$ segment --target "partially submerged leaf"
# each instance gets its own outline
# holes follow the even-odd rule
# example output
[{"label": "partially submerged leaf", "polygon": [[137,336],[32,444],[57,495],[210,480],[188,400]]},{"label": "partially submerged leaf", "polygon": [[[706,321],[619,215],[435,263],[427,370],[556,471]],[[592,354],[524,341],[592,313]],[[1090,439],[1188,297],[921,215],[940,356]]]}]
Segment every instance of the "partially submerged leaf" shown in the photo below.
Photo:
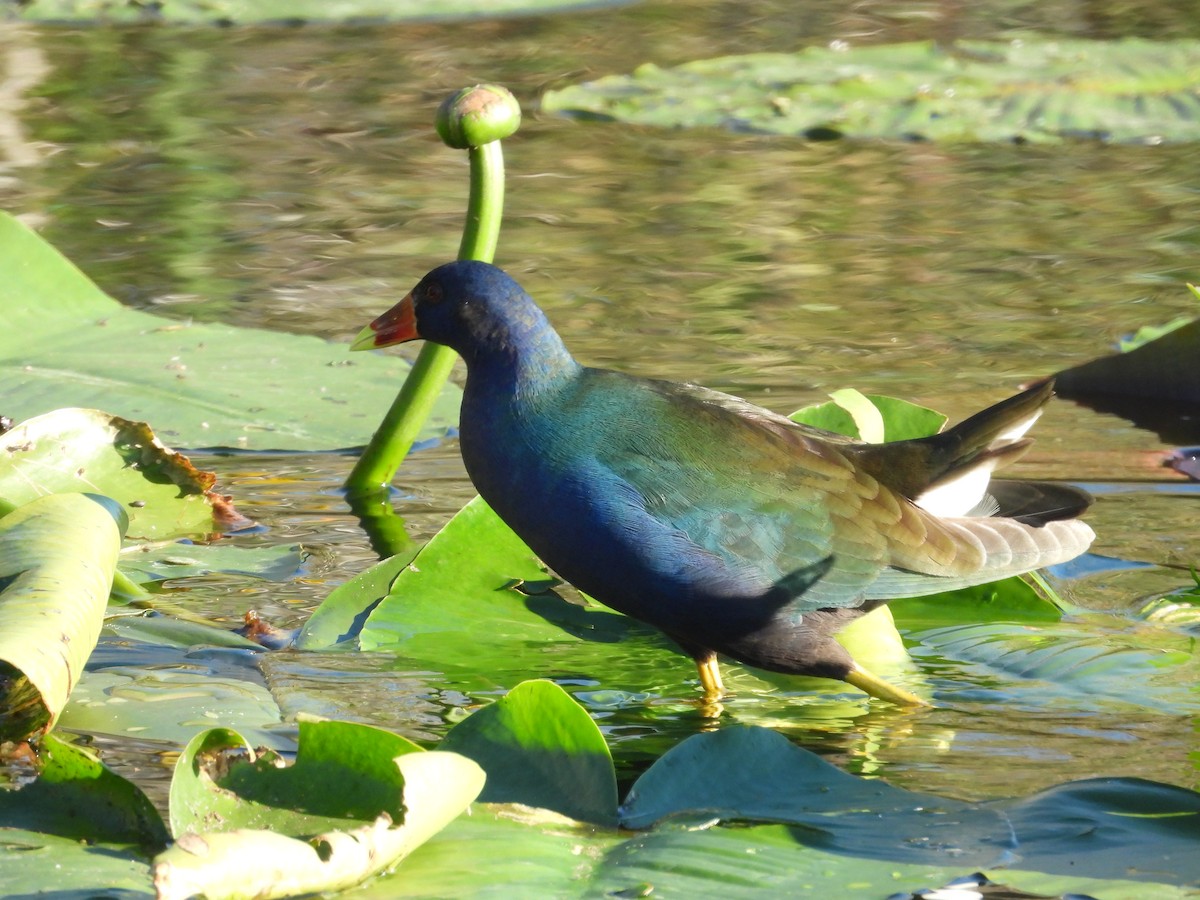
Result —
[{"label": "partially submerged leaf", "polygon": [[963,621],[963,608],[969,608],[971,622],[1057,622],[1063,617],[1060,609],[1040,594],[1018,575],[1003,580],[964,588],[955,591],[897,600],[889,604],[895,616],[908,627],[934,622]]},{"label": "partially submerged leaf", "polygon": [[[814,834],[807,829],[782,824],[730,827],[664,828],[634,836],[606,853],[589,881],[586,896],[640,896],[642,887],[650,897],[724,897],[763,896],[829,898],[873,898],[895,900],[960,900],[1036,898],[1126,900],[1181,900],[1192,895],[1191,887],[1176,887],[1147,873],[1143,882],[1131,881],[1136,872],[1124,878],[1091,877],[1084,871],[1065,876],[1026,871],[1006,866],[990,870],[991,879],[1015,890],[1011,893],[1005,890],[977,891],[965,887],[960,879],[973,868],[949,855],[943,863],[907,863],[828,852],[812,845]],[[931,886],[958,882],[957,888],[934,892]],[[880,832],[886,831],[886,820],[880,820]]]},{"label": "partially submerged leaf", "polygon": [[[372,612],[359,638],[363,650],[393,649],[418,659],[445,659],[444,634],[463,645],[477,645],[481,651],[490,644],[514,639],[524,644],[545,636],[576,641],[589,637],[614,640],[626,629],[624,617],[601,609],[588,609],[564,602],[555,593],[523,593],[514,587],[527,582],[545,582],[547,572],[532,552],[478,496],[456,514],[395,579],[387,598]],[[458,652],[465,666],[478,667],[478,657]]]},{"label": "partially submerged leaf", "polygon": [[54,492],[93,492],[107,495],[120,501],[130,519],[129,536],[138,539],[204,536],[245,522],[224,497],[213,493],[214,473],[197,470],[185,456],[163,445],[145,422],[134,422],[93,409],[61,409],[23,421],[0,436],[0,495],[18,504]]},{"label": "partially submerged leaf", "polygon": [[1091,779],[1060,785],[1027,798],[971,803],[902,789],[847,774],[769,729],[737,727],[690,737],[659,759],[636,783],[622,808],[622,825],[641,829],[671,817],[683,821],[767,821],[803,826],[793,834],[803,843],[848,855],[901,862],[972,867],[1005,866],[1060,874],[1110,878],[1138,876],[1174,884],[1193,884],[1200,876],[1200,859],[1194,852],[1200,833],[1200,795],[1186,789],[1135,779]]},{"label": "partially submerged leaf", "polygon": [[187,653],[165,646],[147,645],[144,653],[135,645],[120,646],[122,664],[98,668],[93,665],[76,686],[59,722],[61,727],[84,733],[184,744],[198,732],[222,723],[235,727],[258,742],[269,742],[276,747],[287,742],[290,726],[281,734],[281,711],[255,671],[247,671],[246,656],[256,651],[225,650],[210,660],[188,657]]},{"label": "partially submerged leaf", "polygon": [[115,568],[122,533],[109,507],[84,494],[53,494],[31,501],[0,520],[0,740],[15,740],[53,727],[97,642]]},{"label": "partially submerged leaf", "polygon": [[1127,618],[1087,612],[1065,621],[1039,626],[1036,622],[1017,624],[1000,621],[948,625],[909,632],[929,652],[989,671],[994,677],[1015,678],[1037,683],[1023,702],[1061,709],[1077,708],[1094,709],[1099,703],[1110,710],[1124,704],[1172,714],[1194,702],[1195,671],[1199,662],[1194,655],[1194,637],[1164,628],[1132,628]]},{"label": "partially submerged leaf", "polygon": [[280,897],[342,889],[392,866],[456,817],[479,794],[485,779],[477,764],[457,754],[424,751],[399,736],[370,726],[347,723],[302,721],[299,752],[292,767],[281,767],[273,753],[258,757],[237,733],[219,729],[196,736],[181,756],[171,788],[171,823],[178,842],[155,859],[154,878],[160,900],[204,895],[211,900],[230,897]]},{"label": "partially submerged leaf", "polygon": [[181,618],[152,610],[111,614],[105,620],[105,634],[127,641],[139,641],[167,647],[188,648],[199,646],[236,648],[260,652],[262,645],[234,631],[211,624]]},{"label": "partially submerged leaf", "polygon": [[246,546],[230,540],[220,540],[209,543],[177,542],[157,542],[126,546],[121,550],[120,563],[123,572],[143,583],[192,578],[213,574],[234,574],[272,582],[286,582],[301,576],[308,553],[299,545],[280,545]]},{"label": "partially submerged leaf", "polygon": [[63,898],[110,898],[114,900],[150,900],[154,898],[147,859],[135,848],[112,841],[82,842],[76,838],[17,828],[0,827],[0,882],[9,898],[44,896]]},{"label": "partially submerged leaf", "polygon": [[398,896],[435,900],[508,896],[533,898],[618,897],[617,890],[629,889],[629,882],[620,883],[612,893],[589,891],[595,869],[604,863],[607,854],[625,841],[617,830],[574,823],[550,812],[506,805],[481,803],[472,808],[471,814],[457,819],[407,859],[401,869],[354,891],[355,900],[392,900]]},{"label": "partially submerged leaf", "polygon": [[1190,141],[1200,139],[1200,104],[1194,91],[1200,64],[1200,40],[1159,41],[1130,38],[1117,41],[1053,40],[1029,37],[1006,42],[964,40],[851,47],[810,47],[796,54],[764,53],[694,61],[666,69],[647,63],[628,76],[611,76],[545,94],[544,110],[663,127],[712,127],[818,138],[845,136],[961,141],[1012,141],[1051,142],[1074,136],[1125,142]]},{"label": "partially submerged leaf", "polygon": [[414,544],[404,552],[380,561],[333,590],[305,622],[296,641],[296,647],[306,650],[324,649],[358,636],[368,617],[389,593],[397,576],[411,563],[420,547]]},{"label": "partially submerged leaf", "polygon": [[[767,728],[737,726],[688,738],[661,757],[638,779],[621,808],[621,824],[628,828],[644,829],[673,816],[716,818],[729,821],[784,822],[813,828],[813,843],[827,849],[910,862],[930,860],[929,846],[959,855],[962,865],[979,866],[997,862],[1001,849],[971,847],[971,837],[1003,830],[1003,817],[993,812],[976,810],[961,801],[916,794],[882,783],[852,776]],[[872,839],[881,843],[866,852]]]},{"label": "partially submerged leaf", "polygon": [[214,729],[195,736],[177,763],[171,790],[170,812],[172,833],[271,828],[291,835],[310,834],[354,820],[368,823],[384,812],[398,822],[403,819],[403,777],[391,761],[404,754],[421,751],[417,745],[383,729],[351,723],[301,720],[299,747],[294,765],[283,767],[277,755],[269,750],[259,757],[241,735],[229,729]]},{"label": "partially submerged leaf", "polygon": [[[411,856],[400,870],[355,890],[355,900],[390,900],[394,898],[481,898],[495,896],[499,884],[507,895],[546,897],[664,897],[730,898],[768,896],[818,898],[897,898],[957,879],[971,869],[950,859],[943,864],[913,863],[828,852],[812,845],[813,831],[792,825],[738,825],[709,827],[711,820],[703,818],[692,827],[670,825],[633,835],[604,829],[584,828],[561,819],[486,803],[459,819]],[[1130,880],[1136,873],[1120,879],[1090,878],[1086,872],[1063,876],[1007,868],[992,870],[992,880],[1041,896],[1101,897],[1105,900],[1181,900],[1194,894],[1190,887],[1175,887],[1149,875],[1141,883]],[[722,778],[722,773],[705,771],[699,778]],[[969,892],[944,895],[967,900]],[[879,819],[878,829],[885,832],[888,820]],[[754,760],[740,760],[737,764],[750,766]],[[764,778],[776,776],[763,770]]]},{"label": "partially submerged leaf", "polygon": [[169,836],[165,825],[152,803],[138,787],[110,770],[89,750],[47,734],[41,738],[39,757],[41,767],[36,779],[17,790],[0,790],[0,827],[27,829],[90,843],[101,842],[134,844],[156,850],[167,844]]},{"label": "partially submerged leaf", "polygon": [[512,802],[548,809],[579,820],[607,824],[615,823],[617,790],[611,754],[597,725],[579,704],[554,683],[539,680],[523,682],[498,701],[480,709],[453,727],[440,745],[443,750],[458,752],[476,761],[488,775],[481,800],[488,802]]}]

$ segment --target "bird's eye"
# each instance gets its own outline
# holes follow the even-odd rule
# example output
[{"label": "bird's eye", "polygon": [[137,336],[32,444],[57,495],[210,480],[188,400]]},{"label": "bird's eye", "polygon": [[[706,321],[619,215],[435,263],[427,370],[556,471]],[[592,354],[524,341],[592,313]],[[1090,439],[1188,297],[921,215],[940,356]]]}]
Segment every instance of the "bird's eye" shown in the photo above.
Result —
[{"label": "bird's eye", "polygon": [[441,285],[435,281],[425,285],[422,295],[422,299],[424,303],[432,305],[439,304],[443,299],[443,290]]}]

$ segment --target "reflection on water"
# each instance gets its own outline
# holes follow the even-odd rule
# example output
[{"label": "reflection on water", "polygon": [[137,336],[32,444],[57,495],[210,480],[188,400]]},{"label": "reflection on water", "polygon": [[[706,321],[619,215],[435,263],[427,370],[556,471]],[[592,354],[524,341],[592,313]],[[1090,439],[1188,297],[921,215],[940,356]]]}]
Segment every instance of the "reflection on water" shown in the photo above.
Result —
[{"label": "reflection on water", "polygon": [[[48,73],[26,91],[17,143],[7,143],[0,198],[7,209],[30,215],[59,247],[122,301],[159,312],[347,339],[457,248],[466,184],[465,161],[431,135],[432,111],[447,90],[481,80],[502,80],[516,89],[528,113],[519,135],[506,143],[510,197],[499,258],[538,298],[583,361],[711,385],[785,412],[844,385],[905,396],[961,417],[1011,392],[1019,382],[1105,352],[1115,336],[1195,309],[1183,282],[1200,280],[1200,156],[1190,146],[1110,147],[1085,143],[1054,147],[804,142],[718,132],[655,131],[538,116],[535,99],[544,87],[657,62],[826,42],[1005,37],[1022,28],[1079,36],[1197,36],[1196,5],[1006,4],[720,2],[705,0],[494,22],[287,29],[26,29],[10,32],[4,54],[43,60]],[[1038,689],[997,688],[983,665],[928,653],[920,661],[940,708],[916,714],[863,704],[815,682],[767,682],[738,671],[724,720],[767,724],[856,771],[959,796],[1011,795],[1088,774],[1134,774],[1194,785],[1192,716],[1038,699]],[[302,581],[256,589],[231,579],[192,583],[189,591],[206,616],[235,621],[248,605],[287,625],[374,557],[337,491],[352,461],[344,456],[201,457],[266,531],[237,541],[301,543],[314,555]],[[471,677],[419,670],[386,655],[273,656],[263,665],[268,683],[298,709],[371,721],[429,741],[481,698],[512,685],[490,672]],[[615,654],[611,666],[640,680],[617,684],[608,672],[557,672],[599,720],[626,776],[684,736],[706,727],[687,660],[642,665]],[[1112,481],[1168,478],[1157,466],[1162,444],[1118,418],[1059,403],[1041,421],[1036,451],[1018,466],[1021,475]],[[1095,514],[1099,553],[1182,567],[1200,561],[1193,494],[1168,498],[1142,491],[1103,499]],[[471,495],[452,442],[415,456],[399,474],[397,508],[417,539],[429,535]],[[1071,602],[1121,613],[1187,579],[1181,568],[1085,578],[1065,587]]]}]

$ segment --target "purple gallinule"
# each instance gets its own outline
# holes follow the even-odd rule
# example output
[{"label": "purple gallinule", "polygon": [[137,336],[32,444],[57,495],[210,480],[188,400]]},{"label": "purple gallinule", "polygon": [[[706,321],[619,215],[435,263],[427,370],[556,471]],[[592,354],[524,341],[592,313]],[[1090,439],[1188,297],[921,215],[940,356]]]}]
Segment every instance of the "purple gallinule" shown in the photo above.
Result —
[{"label": "purple gallinule", "polygon": [[383,347],[421,337],[449,346],[462,355],[468,369],[460,420],[462,455],[471,481],[490,506],[560,577],[612,608],[661,629],[695,659],[707,698],[722,694],[717,653],[771,671],[838,679],[894,703],[920,703],[919,698],[869,673],[833,637],[847,623],[892,599],[932,594],[1015,575],[1071,559],[1086,550],[1095,535],[1077,516],[1091,503],[1087,493],[1065,485],[990,480],[992,469],[1023,454],[1030,442],[1022,436],[1052,394],[1047,384],[1006,399],[933,438],[870,445],[800,424],[732,396],[694,385],[647,379],[579,365],[529,294],[500,269],[482,262],[458,261],[433,269],[402,301],[361,332],[353,349]]}]

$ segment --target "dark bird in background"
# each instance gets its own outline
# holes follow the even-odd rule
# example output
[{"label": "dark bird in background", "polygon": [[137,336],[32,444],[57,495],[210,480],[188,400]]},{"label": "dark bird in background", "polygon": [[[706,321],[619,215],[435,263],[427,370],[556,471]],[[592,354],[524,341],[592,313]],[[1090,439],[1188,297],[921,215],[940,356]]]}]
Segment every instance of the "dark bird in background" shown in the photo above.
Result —
[{"label": "dark bird in background", "polygon": [[1053,392],[1049,383],[1012,397],[931,438],[868,445],[795,422],[734,397],[692,385],[636,377],[578,364],[532,298],[505,272],[484,262],[458,261],[432,270],[402,301],[362,331],[353,349],[388,346],[420,337],[449,346],[465,359],[467,374],[460,421],[461,451],[471,482],[494,511],[563,579],[614,609],[659,628],[695,659],[707,698],[723,693],[717,654],[770,671],[839,679],[891,703],[922,703],[917,697],[869,673],[833,637],[842,627],[891,599],[931,594],[1000,579],[1069,560],[1085,551],[1095,535],[1077,516],[1091,503],[1087,493],[1065,485],[991,480],[992,470],[1021,456],[1030,444],[1023,436]]}]

